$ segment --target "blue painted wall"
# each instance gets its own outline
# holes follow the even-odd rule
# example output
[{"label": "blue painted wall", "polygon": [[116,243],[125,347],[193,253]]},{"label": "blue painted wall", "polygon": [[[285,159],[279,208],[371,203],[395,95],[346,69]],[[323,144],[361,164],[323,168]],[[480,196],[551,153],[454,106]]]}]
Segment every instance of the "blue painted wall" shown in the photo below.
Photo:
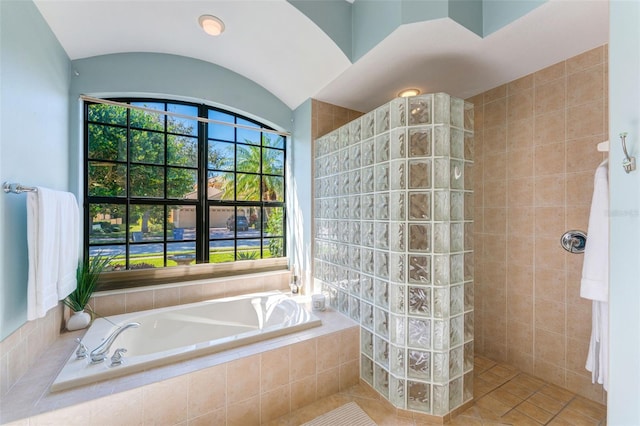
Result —
[{"label": "blue painted wall", "polygon": [[354,0],[353,4],[340,0],[287,0],[320,27],[354,63],[403,24],[408,24],[444,18],[450,18],[480,36],[485,37],[526,14],[548,0]]},{"label": "blue painted wall", "polygon": [[331,38],[334,42],[344,53],[348,58],[352,58],[352,4],[343,0],[320,1],[300,0],[287,0],[310,19]]},{"label": "blue painted wall", "polygon": [[[442,18],[449,16],[448,11],[453,0],[402,0],[402,23],[406,24],[425,21]],[[468,0],[469,1],[483,1],[481,0]],[[461,0],[466,2],[466,0]]]},{"label": "blue painted wall", "polygon": [[627,142],[630,155],[635,156],[640,168],[640,106],[638,99],[640,86],[640,2],[611,1],[610,7],[609,81],[610,95],[609,105],[610,175],[610,284],[609,302],[610,358],[610,375],[608,399],[608,425],[640,425],[640,362],[640,285],[639,281],[640,271],[640,169],[627,174],[622,168],[623,155],[619,136],[620,132],[628,132]]},{"label": "blue painted wall", "polygon": [[289,165],[291,174],[288,181],[288,211],[289,215],[288,222],[289,253],[290,263],[294,268],[294,272],[300,276],[306,292],[310,294],[311,287],[313,229],[312,224],[313,216],[312,212],[313,200],[312,184],[313,180],[313,152],[312,129],[312,102],[310,98],[293,111],[294,128],[293,135],[294,146],[291,152]]},{"label": "blue painted wall", "polygon": [[[0,182],[9,181],[30,185],[40,185],[66,191],[69,187],[68,171],[69,167],[69,106],[70,60],[34,5],[31,1],[0,1],[0,38],[2,47],[0,53]],[[0,302],[0,341],[9,335],[26,321],[26,302],[28,270],[28,259],[26,239],[26,195],[2,194],[0,196]]]},{"label": "blue painted wall", "polygon": [[483,37],[489,35],[533,10],[548,0],[483,0]]},{"label": "blue painted wall", "polygon": [[152,53],[121,53],[72,61],[73,70],[79,74],[73,78],[71,85],[72,101],[79,94],[97,93],[136,92],[143,94],[169,95],[194,99],[200,99],[260,118],[283,128],[290,127],[291,109],[271,93],[256,83],[236,73],[215,64],[195,59],[173,55]]},{"label": "blue painted wall", "polygon": [[468,29],[480,36],[484,36],[484,28],[483,21],[484,17],[483,12],[483,0],[451,0],[448,4],[448,16]]},{"label": "blue painted wall", "polygon": [[402,22],[402,1],[390,0],[381,0],[377,1],[363,0],[356,0],[353,4],[353,8],[352,17],[353,21],[352,48],[352,54],[351,61],[355,62],[383,40],[397,28]]}]

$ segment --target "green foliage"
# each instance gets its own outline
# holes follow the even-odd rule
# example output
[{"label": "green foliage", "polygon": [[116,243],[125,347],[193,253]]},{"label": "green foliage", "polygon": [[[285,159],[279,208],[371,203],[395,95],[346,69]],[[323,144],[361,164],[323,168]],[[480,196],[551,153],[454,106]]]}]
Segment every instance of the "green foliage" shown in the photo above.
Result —
[{"label": "green foliage", "polygon": [[[126,196],[127,186],[127,173],[132,196],[141,197],[164,198],[165,177],[164,166],[168,166],[167,173],[169,196],[180,198],[193,190],[196,183],[196,174],[194,170],[170,166],[197,167],[197,140],[191,136],[194,132],[194,125],[188,121],[170,121],[168,130],[178,135],[168,135],[166,146],[166,159],[164,138],[165,120],[163,115],[131,109],[128,116],[125,108],[110,105],[92,104],[89,108],[89,120],[99,124],[89,124],[89,192],[90,196],[121,197]],[[164,220],[164,210],[143,205],[133,205],[130,211],[130,222],[135,223],[142,219],[142,232],[148,232],[150,219],[161,224]],[[90,220],[102,213],[110,213],[112,218],[122,217],[122,213],[114,212],[113,206],[90,204]],[[126,162],[128,150],[130,154],[129,161],[143,163],[132,165],[128,172],[125,165],[117,162]],[[126,130],[127,118],[131,126],[129,142]]]},{"label": "green foliage", "polygon": [[162,225],[164,221],[164,208],[161,206],[139,205],[132,205],[130,207],[130,230],[137,229],[137,224],[140,228],[140,231],[146,234],[152,231],[154,228],[162,230]]},{"label": "green foliage", "polygon": [[[235,180],[233,173],[226,174],[223,199],[233,200],[235,184],[236,200],[249,201],[260,201],[261,191],[263,201],[282,201],[284,192],[284,157],[282,151],[266,148],[274,145],[268,135],[263,135],[263,147],[252,145],[237,145],[237,162]],[[259,173],[263,173],[262,182],[259,175],[248,173]]]},{"label": "green foliage", "polygon": [[89,262],[83,262],[79,263],[76,274],[77,282],[77,288],[64,299],[63,303],[74,311],[81,311],[85,308],[89,301],[91,296],[94,291],[98,281],[100,273],[104,271],[111,261],[113,257],[105,257],[99,254],[89,259]]},{"label": "green foliage", "polygon": [[[114,125],[122,126],[127,124],[127,113],[125,108],[108,105],[93,104],[89,106],[89,119],[102,124],[90,124],[89,129],[89,159],[101,161],[90,162],[94,166],[90,170],[90,194],[98,196],[123,196],[126,190],[126,172],[123,165],[111,163],[115,161],[127,161],[127,150],[131,151],[129,161],[143,163],[133,168],[129,176],[130,187],[135,190],[137,196],[156,196],[158,188],[163,189],[165,175],[159,165],[197,167],[197,141],[191,136],[194,132],[193,125],[189,122],[173,121],[167,130],[179,134],[167,136],[167,158],[165,158],[165,145],[164,138],[165,120],[163,115],[150,113],[133,109],[129,111],[130,133],[130,147],[127,146],[126,129]],[[169,184],[174,191],[185,193],[192,191],[194,183],[192,171],[186,169],[172,168]]]},{"label": "green foliage", "polygon": [[[283,208],[272,208],[268,219],[266,228],[266,232],[271,235],[282,235],[283,223]],[[271,238],[268,243],[270,252],[273,257],[281,257],[284,255],[283,238]]]},{"label": "green foliage", "polygon": [[244,251],[246,252],[238,252],[237,255],[237,259],[240,260],[253,260],[258,258],[259,252],[255,251],[248,251],[250,252]]}]

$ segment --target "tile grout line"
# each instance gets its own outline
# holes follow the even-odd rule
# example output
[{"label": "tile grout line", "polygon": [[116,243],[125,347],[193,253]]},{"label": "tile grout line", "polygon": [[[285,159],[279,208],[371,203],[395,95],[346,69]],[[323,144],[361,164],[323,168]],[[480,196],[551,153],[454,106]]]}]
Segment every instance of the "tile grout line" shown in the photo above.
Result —
[{"label": "tile grout line", "polygon": [[558,418],[559,415],[567,409],[571,402],[575,400],[577,398],[577,394],[574,394],[574,395],[570,400],[566,402],[562,408],[551,418],[547,424],[556,418]]}]

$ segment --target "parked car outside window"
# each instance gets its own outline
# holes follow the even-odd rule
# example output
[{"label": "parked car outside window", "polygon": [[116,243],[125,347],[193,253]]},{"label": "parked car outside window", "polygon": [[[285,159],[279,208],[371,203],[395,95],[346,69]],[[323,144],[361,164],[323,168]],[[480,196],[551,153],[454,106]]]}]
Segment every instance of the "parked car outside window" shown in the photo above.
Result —
[{"label": "parked car outside window", "polygon": [[249,227],[248,221],[246,217],[247,216],[238,216],[236,221],[233,216],[230,216],[227,220],[226,224],[229,231],[233,231],[237,223],[237,227],[238,231],[247,231]]}]

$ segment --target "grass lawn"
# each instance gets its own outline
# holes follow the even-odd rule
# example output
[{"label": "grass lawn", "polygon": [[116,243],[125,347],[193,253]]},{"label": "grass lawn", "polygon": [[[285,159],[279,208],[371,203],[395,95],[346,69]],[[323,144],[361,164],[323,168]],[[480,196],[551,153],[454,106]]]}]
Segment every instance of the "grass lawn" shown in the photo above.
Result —
[{"label": "grass lawn", "polygon": [[[149,267],[161,268],[165,266],[163,256],[159,253],[153,254],[141,254],[131,255],[130,260],[130,265],[145,264]],[[234,262],[234,257],[233,250],[215,250],[210,253],[209,259],[209,263],[219,263]],[[249,259],[260,259],[260,250],[255,248],[246,248],[238,247],[238,260]],[[167,266],[177,266],[176,262],[170,259],[171,256],[177,255],[194,254],[190,251],[182,251],[180,252],[172,252],[168,253]],[[124,255],[115,257],[111,264],[113,266],[125,266]],[[271,254],[268,248],[263,248],[263,258],[272,258]]]}]

